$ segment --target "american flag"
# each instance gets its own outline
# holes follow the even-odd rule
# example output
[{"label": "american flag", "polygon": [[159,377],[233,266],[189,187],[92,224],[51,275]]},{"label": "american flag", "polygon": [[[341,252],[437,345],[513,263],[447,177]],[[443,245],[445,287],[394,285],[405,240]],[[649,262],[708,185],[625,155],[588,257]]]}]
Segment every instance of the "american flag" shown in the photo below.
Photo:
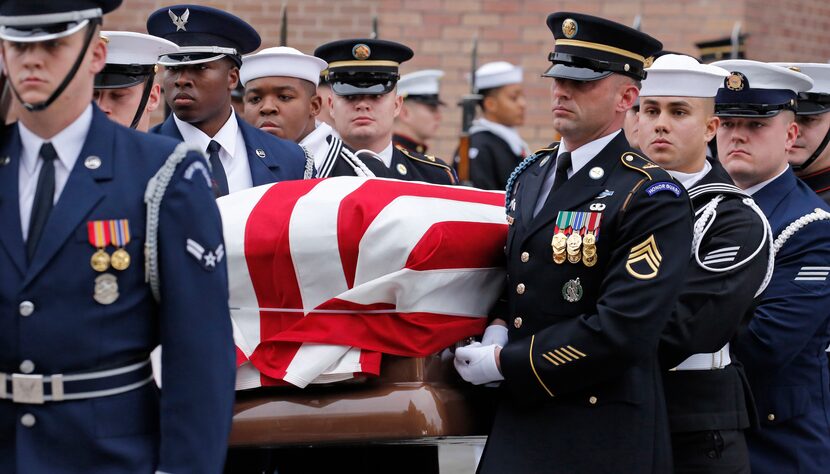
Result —
[{"label": "american flag", "polygon": [[504,247],[507,230],[503,206],[504,193],[421,183],[351,177],[282,182],[233,193],[218,200],[223,221],[230,286],[230,301],[238,363],[237,389],[290,383],[299,387],[348,379],[358,374],[378,375],[382,353],[416,357],[431,354],[484,329],[487,312],[498,296],[504,280]]}]

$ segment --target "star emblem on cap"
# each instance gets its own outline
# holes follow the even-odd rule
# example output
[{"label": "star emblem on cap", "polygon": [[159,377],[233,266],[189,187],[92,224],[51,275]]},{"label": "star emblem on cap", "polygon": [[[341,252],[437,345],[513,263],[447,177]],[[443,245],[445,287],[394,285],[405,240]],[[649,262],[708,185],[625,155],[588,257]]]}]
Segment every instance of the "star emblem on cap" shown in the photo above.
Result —
[{"label": "star emblem on cap", "polygon": [[173,23],[176,27],[176,31],[187,31],[185,25],[187,24],[190,14],[189,9],[186,9],[184,13],[180,17],[171,11],[173,10],[168,10],[169,15]]},{"label": "star emblem on cap", "polygon": [[352,54],[355,59],[360,60],[365,60],[369,58],[371,54],[371,50],[368,45],[361,43],[355,45],[352,49]]},{"label": "star emblem on cap", "polygon": [[578,29],[578,25],[576,21],[570,18],[563,20],[562,31],[565,36],[570,39],[576,36]]},{"label": "star emblem on cap", "polygon": [[725,87],[732,91],[739,91],[743,90],[746,85],[746,77],[742,73],[738,72],[731,72],[729,76],[725,80]]}]

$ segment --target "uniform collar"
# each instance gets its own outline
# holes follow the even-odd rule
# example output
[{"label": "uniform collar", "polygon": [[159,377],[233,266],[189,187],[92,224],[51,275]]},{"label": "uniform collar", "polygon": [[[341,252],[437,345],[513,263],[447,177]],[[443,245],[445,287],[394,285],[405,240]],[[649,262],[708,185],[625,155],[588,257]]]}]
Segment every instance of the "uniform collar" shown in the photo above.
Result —
[{"label": "uniform collar", "polygon": [[239,129],[235,113],[231,110],[230,116],[226,122],[214,136],[210,137],[201,130],[187,122],[182,121],[174,114],[172,114],[175,122],[182,136],[184,142],[196,145],[202,150],[206,150],[211,140],[216,141],[231,157],[235,156],[236,140]]},{"label": "uniform collar", "polygon": [[814,192],[821,193],[830,190],[830,168],[826,168],[800,177]]},{"label": "uniform collar", "polygon": [[72,123],[51,138],[43,138],[26,128],[22,121],[18,121],[20,138],[23,148],[21,164],[29,174],[33,174],[41,146],[46,140],[52,144],[60,161],[67,170],[72,170],[85,143],[87,135],[90,129],[93,116],[93,108],[91,104]]},{"label": "uniform collar", "polygon": [[791,168],[785,167],[782,171],[771,178],[762,182],[745,189],[744,191],[751,196],[753,195],[780,177],[784,174]]},{"label": "uniform collar", "polygon": [[474,120],[469,132],[471,134],[483,131],[487,131],[495,135],[503,140],[510,147],[512,152],[517,156],[526,157],[530,152],[528,145],[520,136],[515,128],[510,127],[482,118]]},{"label": "uniform collar", "polygon": [[570,151],[572,163],[572,170],[569,174],[570,177],[577,173],[580,169],[586,165],[606,147],[622,130],[620,130],[594,140],[579,147],[573,151],[567,150],[565,142],[561,141],[558,150],[557,157],[564,152]]},{"label": "uniform collar", "polygon": [[673,170],[666,170],[669,174],[683,185],[686,190],[690,189],[712,170],[712,166],[708,160],[704,160],[703,170],[692,173],[685,173]]},{"label": "uniform collar", "polygon": [[412,138],[404,134],[396,133],[393,137],[393,142],[398,144],[404,148],[422,154],[426,153],[427,149],[427,145]]}]

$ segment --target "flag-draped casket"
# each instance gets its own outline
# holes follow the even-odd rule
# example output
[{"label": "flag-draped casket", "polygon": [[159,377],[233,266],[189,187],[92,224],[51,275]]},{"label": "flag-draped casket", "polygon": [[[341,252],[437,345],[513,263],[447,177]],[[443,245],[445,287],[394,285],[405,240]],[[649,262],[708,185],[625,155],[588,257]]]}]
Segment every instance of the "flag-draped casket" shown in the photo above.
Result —
[{"label": "flag-draped casket", "polygon": [[504,193],[392,180],[343,177],[326,179],[282,182],[234,193],[218,200],[223,221],[230,288],[230,301],[238,363],[237,389],[289,383],[298,386],[344,380],[359,374],[378,375],[382,353],[415,357],[429,355],[484,329],[487,312],[498,297],[504,280],[504,245],[507,231],[504,210]]}]

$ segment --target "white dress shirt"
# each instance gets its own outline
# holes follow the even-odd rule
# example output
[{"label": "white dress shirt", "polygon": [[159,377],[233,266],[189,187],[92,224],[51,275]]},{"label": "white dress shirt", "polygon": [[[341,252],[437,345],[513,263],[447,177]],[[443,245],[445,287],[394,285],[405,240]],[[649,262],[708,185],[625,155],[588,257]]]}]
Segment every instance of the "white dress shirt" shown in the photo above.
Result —
[{"label": "white dress shirt", "polygon": [[226,174],[230,193],[251,188],[253,184],[249,161],[243,136],[238,124],[235,113],[231,112],[230,117],[214,137],[207,136],[204,132],[192,125],[179,119],[173,114],[174,120],[185,142],[198,147],[205,152],[211,140],[215,140],[220,146],[219,157]]},{"label": "white dress shirt", "polygon": [[706,160],[704,160],[704,165],[702,170],[694,173],[685,173],[673,170],[666,170],[669,174],[677,180],[688,190],[704,177],[712,168],[711,164]]},{"label": "white dress shirt", "polygon": [[55,169],[55,193],[53,203],[57,203],[84,145],[90,128],[93,115],[91,103],[75,121],[51,138],[43,138],[26,128],[22,121],[18,121],[18,128],[22,146],[20,159],[19,176],[19,201],[23,241],[27,240],[34,198],[36,193],[37,183],[40,171],[43,165],[43,160],[39,158],[40,149],[43,143],[48,141],[52,144],[57,154],[57,158],[54,163]]},{"label": "white dress shirt", "polygon": [[388,146],[383,150],[379,153],[377,153],[381,160],[388,169],[391,165],[393,154],[393,144],[391,141]]}]

